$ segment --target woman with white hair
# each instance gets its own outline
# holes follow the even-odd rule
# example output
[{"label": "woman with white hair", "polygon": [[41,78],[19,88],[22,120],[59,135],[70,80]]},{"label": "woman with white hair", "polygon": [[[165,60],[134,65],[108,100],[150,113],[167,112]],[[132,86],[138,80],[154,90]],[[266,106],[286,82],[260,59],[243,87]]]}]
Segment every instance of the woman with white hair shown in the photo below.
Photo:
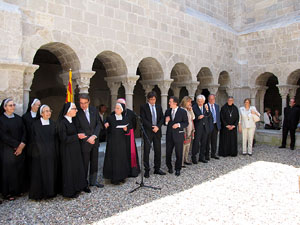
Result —
[{"label": "woman with white hair", "polygon": [[124,114],[125,104],[121,103],[116,103],[115,108],[115,113],[111,115],[107,118],[107,122],[105,124],[107,131],[107,143],[104,162],[103,171],[103,175],[105,179],[110,179],[112,184],[118,185],[120,182],[124,182],[128,176],[130,168],[127,158],[126,143],[126,136],[124,135],[128,133],[128,128],[129,122],[127,118]]},{"label": "woman with white hair", "polygon": [[50,198],[56,196],[57,190],[57,173],[58,155],[57,143],[56,124],[51,118],[52,111],[48,105],[41,105],[38,110],[36,117],[37,119],[33,122],[32,127],[32,132],[31,137],[32,141],[31,146],[32,153],[31,178],[29,193],[29,198],[32,199],[38,200]]}]

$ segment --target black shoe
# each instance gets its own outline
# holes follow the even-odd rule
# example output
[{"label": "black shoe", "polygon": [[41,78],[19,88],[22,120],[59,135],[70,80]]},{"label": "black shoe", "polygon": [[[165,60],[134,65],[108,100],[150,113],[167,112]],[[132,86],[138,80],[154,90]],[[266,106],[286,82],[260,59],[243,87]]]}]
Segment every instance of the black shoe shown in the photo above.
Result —
[{"label": "black shoe", "polygon": [[120,185],[120,181],[111,181],[112,184],[116,185]]},{"label": "black shoe", "polygon": [[294,150],[296,148],[294,147],[290,147],[291,150]]},{"label": "black shoe", "polygon": [[197,160],[195,159],[193,159],[192,162],[194,164],[198,164]]},{"label": "black shoe", "polygon": [[149,172],[150,171],[145,171],[144,173],[144,177],[147,178],[149,178],[150,177]]},{"label": "black shoe", "polygon": [[218,160],[221,159],[217,156],[215,155],[210,157]]},{"label": "black shoe", "polygon": [[89,187],[87,187],[82,190],[87,193],[91,193],[91,191]]},{"label": "black shoe", "polygon": [[204,159],[199,159],[199,162],[206,163],[208,163],[208,161]]},{"label": "black shoe", "polygon": [[166,175],[165,171],[164,173],[160,168],[159,170],[155,170],[154,173],[155,174],[162,175]]},{"label": "black shoe", "polygon": [[183,168],[186,168],[186,166],[184,165],[180,166]]},{"label": "black shoe", "polygon": [[172,169],[168,169],[168,173],[173,174],[173,169],[171,168]]},{"label": "black shoe", "polygon": [[281,145],[279,148],[286,148],[286,147]]},{"label": "black shoe", "polygon": [[180,176],[180,170],[176,170],[175,174],[176,176]]},{"label": "black shoe", "polygon": [[192,165],[192,163],[188,162],[184,162],[185,165]]},{"label": "black shoe", "polygon": [[248,153],[249,156],[252,156],[252,154]]},{"label": "black shoe", "polygon": [[92,184],[89,186],[94,186],[98,188],[103,188],[104,186],[105,185],[98,183],[94,183],[96,184]]},{"label": "black shoe", "polygon": [[209,157],[205,157],[205,160],[209,161],[211,159]]}]

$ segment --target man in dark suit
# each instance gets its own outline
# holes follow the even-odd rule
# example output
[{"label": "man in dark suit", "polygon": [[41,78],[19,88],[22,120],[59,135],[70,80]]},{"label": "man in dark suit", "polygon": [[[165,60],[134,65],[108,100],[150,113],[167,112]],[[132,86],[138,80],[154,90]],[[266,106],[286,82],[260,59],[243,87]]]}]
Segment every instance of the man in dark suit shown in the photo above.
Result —
[{"label": "man in dark suit", "polygon": [[172,96],[169,100],[170,109],[167,109],[165,113],[165,123],[167,127],[166,140],[166,164],[168,168],[168,172],[172,174],[173,173],[172,164],[172,159],[171,161],[173,149],[175,147],[176,160],[175,165],[175,175],[179,177],[182,164],[183,145],[184,139],[184,130],[188,125],[188,118],[187,113],[183,108],[178,107],[179,103],[179,98]]},{"label": "man in dark suit", "polygon": [[282,135],[282,145],[278,148],[285,148],[286,146],[286,141],[288,133],[290,130],[291,141],[290,145],[290,149],[293,150],[295,149],[295,131],[296,131],[299,120],[299,108],[295,106],[295,99],[293,98],[291,98],[288,106],[284,108],[284,117]]},{"label": "man in dark suit", "polygon": [[211,118],[211,112],[210,112],[207,104],[204,105],[205,100],[205,96],[203,95],[198,95],[197,98],[197,102],[198,103],[193,106],[193,111],[195,115],[194,123],[195,129],[195,135],[192,148],[192,163],[197,164],[196,154],[199,152],[199,145],[200,143],[200,148],[199,161],[205,163],[209,162],[205,159],[207,139],[210,129],[209,121]]},{"label": "man in dark suit", "polygon": [[[140,111],[140,115],[146,133],[149,139],[150,143],[153,143],[154,153],[154,174],[164,175],[167,174],[160,169],[161,165],[161,138],[162,136],[161,127],[164,122],[164,118],[162,108],[160,105],[156,104],[157,95],[153,90],[147,94],[147,103],[141,106]],[[150,146],[144,136],[144,166],[145,170],[144,177],[148,178],[151,176],[149,175],[150,167],[149,162]]]},{"label": "man in dark suit", "polygon": [[[218,133],[221,128],[220,113],[219,105],[215,103],[215,95],[211,94],[208,97],[208,103],[209,109],[212,115],[209,120],[210,131],[208,135],[208,141],[206,147],[206,151],[205,158],[206,160],[210,160],[210,157],[215,159],[219,159],[216,152],[217,147],[217,143]],[[211,153],[210,150],[210,146],[211,148]]]},{"label": "man in dark suit", "polygon": [[[81,140],[81,147],[84,164],[85,171],[86,175],[86,179],[88,180],[90,186],[96,186],[102,189],[103,185],[98,183],[97,184],[98,161],[98,153],[99,143],[98,136],[102,127],[100,122],[100,118],[96,108],[89,105],[90,101],[88,94],[80,94],[79,101],[80,107],[77,107],[78,111],[75,120],[75,124],[78,133],[83,133],[88,137]],[[89,173],[89,179],[87,178]]]}]

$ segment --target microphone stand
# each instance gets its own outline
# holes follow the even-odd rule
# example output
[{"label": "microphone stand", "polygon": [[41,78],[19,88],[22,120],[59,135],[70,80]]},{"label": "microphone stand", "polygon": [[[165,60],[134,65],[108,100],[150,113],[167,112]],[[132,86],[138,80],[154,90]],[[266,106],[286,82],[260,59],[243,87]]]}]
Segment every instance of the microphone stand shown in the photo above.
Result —
[{"label": "microphone stand", "polygon": [[132,193],[136,191],[141,188],[150,188],[156,190],[161,190],[161,188],[159,187],[155,187],[147,185],[144,184],[144,137],[147,143],[150,147],[150,152],[152,148],[152,147],[151,143],[146,133],[141,120],[141,117],[139,116],[135,113],[135,115],[138,119],[138,124],[140,125],[141,135],[142,133],[141,142],[141,173],[140,175],[141,179],[140,183],[138,182],[135,183],[138,184],[138,187],[135,188],[128,193]]}]

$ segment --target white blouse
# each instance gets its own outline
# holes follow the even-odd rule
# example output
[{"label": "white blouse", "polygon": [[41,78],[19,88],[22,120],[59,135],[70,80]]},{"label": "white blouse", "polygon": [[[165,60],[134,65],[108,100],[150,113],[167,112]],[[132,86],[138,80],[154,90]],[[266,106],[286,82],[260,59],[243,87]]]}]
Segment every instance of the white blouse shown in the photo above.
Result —
[{"label": "white blouse", "polygon": [[49,125],[50,124],[49,120],[50,119],[46,120],[41,117],[40,119],[43,126],[45,125]]},{"label": "white blouse", "polygon": [[258,115],[260,118],[260,113],[256,110],[255,106],[250,106],[248,110],[243,106],[244,107],[240,107],[239,112],[239,123],[241,123],[243,129],[244,128],[251,128],[256,127],[256,125],[253,119],[252,115],[251,110],[254,110]]},{"label": "white blouse", "polygon": [[66,115],[64,117],[69,121],[67,122],[72,123],[72,117],[70,117]]}]

